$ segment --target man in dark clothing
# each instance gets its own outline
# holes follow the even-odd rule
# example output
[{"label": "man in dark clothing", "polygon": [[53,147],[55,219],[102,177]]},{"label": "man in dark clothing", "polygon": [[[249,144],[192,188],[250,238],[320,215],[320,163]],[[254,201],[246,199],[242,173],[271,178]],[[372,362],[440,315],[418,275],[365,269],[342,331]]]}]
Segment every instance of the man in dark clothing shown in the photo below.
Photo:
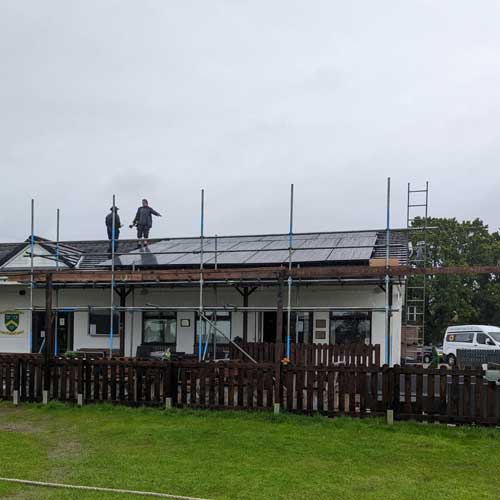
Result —
[{"label": "man in dark clothing", "polygon": [[130,227],[137,226],[137,237],[139,241],[139,246],[145,245],[146,247],[148,244],[149,232],[152,225],[152,215],[161,217],[161,215],[149,206],[147,200],[143,198],[142,202],[142,206],[138,208],[136,215]]},{"label": "man in dark clothing", "polygon": [[[105,221],[106,226],[107,230],[108,240],[110,240],[110,245],[109,247],[111,252],[111,248],[113,237],[113,207],[110,208],[110,213],[106,216]],[[115,241],[119,239],[121,224],[120,218],[117,212],[119,207],[114,207],[114,216],[115,222],[114,226],[115,230]]]}]

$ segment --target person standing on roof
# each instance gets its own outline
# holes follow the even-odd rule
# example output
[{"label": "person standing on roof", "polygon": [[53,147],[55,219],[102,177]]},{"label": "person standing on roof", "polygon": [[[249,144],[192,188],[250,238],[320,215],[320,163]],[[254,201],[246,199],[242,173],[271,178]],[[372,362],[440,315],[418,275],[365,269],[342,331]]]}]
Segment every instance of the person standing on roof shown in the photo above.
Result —
[{"label": "person standing on roof", "polygon": [[[113,207],[110,208],[110,213],[106,216],[105,221],[106,226],[107,230],[108,239],[110,242],[109,251],[111,251],[112,242],[113,238]],[[120,218],[118,214],[118,207],[114,207],[114,217],[115,221],[114,225],[115,231],[114,238],[116,242],[119,239],[121,224]]]},{"label": "person standing on roof", "polygon": [[142,206],[137,209],[136,215],[130,227],[137,226],[137,237],[139,241],[139,247],[148,245],[149,232],[152,225],[152,214],[161,218],[161,214],[156,211],[148,205],[148,201],[144,198],[142,201]]}]

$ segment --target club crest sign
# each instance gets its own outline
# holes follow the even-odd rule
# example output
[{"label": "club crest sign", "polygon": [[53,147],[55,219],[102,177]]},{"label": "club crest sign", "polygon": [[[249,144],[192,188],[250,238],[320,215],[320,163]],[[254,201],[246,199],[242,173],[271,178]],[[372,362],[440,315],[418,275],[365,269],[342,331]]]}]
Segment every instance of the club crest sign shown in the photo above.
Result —
[{"label": "club crest sign", "polygon": [[0,334],[7,335],[20,335],[24,333],[24,331],[20,329],[20,320],[22,312],[8,311],[0,312],[0,315],[3,315],[3,320],[0,324]]}]

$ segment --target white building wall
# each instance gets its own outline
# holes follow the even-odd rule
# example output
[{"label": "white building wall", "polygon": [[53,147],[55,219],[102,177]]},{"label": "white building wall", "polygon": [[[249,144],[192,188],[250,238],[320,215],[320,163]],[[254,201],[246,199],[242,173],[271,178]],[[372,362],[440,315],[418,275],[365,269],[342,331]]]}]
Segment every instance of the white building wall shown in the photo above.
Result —
[{"label": "white building wall", "polygon": [[[354,286],[311,286],[299,286],[292,290],[292,306],[311,307],[315,306],[358,307],[385,307],[385,292],[379,287],[374,285]],[[160,306],[178,307],[187,306],[196,307],[199,303],[199,291],[194,288],[178,289],[137,289],[127,297],[127,305],[139,307],[153,304]],[[109,289],[64,289],[59,292],[58,297],[59,306],[68,307],[92,305],[97,306],[110,306]],[[74,349],[89,348],[109,348],[109,336],[90,335],[88,325],[89,316],[87,311],[74,312]],[[179,310],[177,314],[177,350],[189,353],[193,351],[195,324],[195,312]],[[29,352],[28,310],[20,314],[20,335],[8,335],[0,333],[0,352]],[[126,335],[125,348],[125,355],[135,355],[137,347],[142,343],[142,312],[127,312],[125,322]],[[242,296],[233,288],[220,288],[216,291],[208,286],[204,293],[204,306],[242,305]],[[29,306],[29,290],[24,297],[19,294],[19,290],[27,288],[10,285],[0,286],[0,311]],[[385,314],[381,312],[372,312],[372,343],[381,345],[381,359],[385,360]],[[249,305],[259,307],[276,305],[276,288],[262,288],[255,291],[249,298]],[[393,314],[391,322],[392,342],[392,363],[400,361],[401,311]],[[261,329],[262,314],[254,312],[248,312],[248,341],[258,340]],[[243,328],[243,312],[232,312],[232,336],[242,336]],[[399,286],[394,286],[393,306],[401,309],[403,293]],[[35,290],[34,305],[44,306],[45,301],[44,290]],[[327,320],[327,334],[329,331],[329,313],[316,312],[313,319],[322,318]],[[189,327],[181,327],[181,319],[190,319]],[[119,348],[119,339],[116,335],[112,342],[115,349]],[[5,330],[1,323],[0,332]],[[54,306],[58,302],[54,296]],[[114,304],[119,304],[118,296]]]},{"label": "white building wall", "polygon": [[[22,288],[10,285],[6,285],[1,288],[0,313],[0,352],[6,352],[21,353],[30,351],[29,335],[30,327],[29,320],[30,316],[28,310],[23,310],[15,311],[16,308],[29,308],[29,289],[23,288],[26,295],[22,296],[18,293]],[[10,311],[19,313],[19,326],[16,332],[12,333],[7,330],[4,319],[5,313]]]}]

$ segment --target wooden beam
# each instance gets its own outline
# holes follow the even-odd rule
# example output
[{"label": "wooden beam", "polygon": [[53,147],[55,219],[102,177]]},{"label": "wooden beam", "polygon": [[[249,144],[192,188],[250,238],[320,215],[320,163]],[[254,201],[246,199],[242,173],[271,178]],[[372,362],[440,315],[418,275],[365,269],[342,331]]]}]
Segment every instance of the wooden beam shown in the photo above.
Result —
[{"label": "wooden beam", "polygon": [[[385,267],[363,266],[310,266],[290,269],[290,274],[294,280],[307,279],[325,279],[370,278],[383,278],[387,272],[391,277],[407,277],[417,275],[461,275],[500,274],[500,266],[466,266],[428,267],[390,266],[386,272]],[[164,281],[191,281],[195,284],[199,283],[199,271],[191,269],[161,269],[157,270],[123,271],[116,271],[115,280],[119,285],[145,282],[160,283]],[[234,281],[243,280],[278,280],[285,267],[265,267],[221,269],[204,269],[204,280]],[[61,284],[67,283],[96,284],[108,283],[111,279],[111,271],[85,271],[76,270],[58,272],[55,276],[54,283]],[[29,272],[18,273],[2,272],[3,276],[10,282],[29,282]],[[34,279],[36,283],[46,283],[46,272],[35,272]]]}]

